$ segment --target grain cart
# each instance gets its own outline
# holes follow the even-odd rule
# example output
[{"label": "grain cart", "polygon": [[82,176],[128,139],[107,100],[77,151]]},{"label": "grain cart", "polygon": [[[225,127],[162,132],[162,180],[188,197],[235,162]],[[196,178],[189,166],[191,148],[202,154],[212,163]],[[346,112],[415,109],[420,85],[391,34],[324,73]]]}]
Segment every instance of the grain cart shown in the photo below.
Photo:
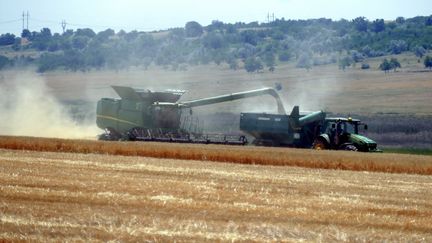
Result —
[{"label": "grain cart", "polygon": [[360,120],[348,118],[326,118],[326,113],[322,111],[318,111],[305,114],[300,114],[298,106],[295,106],[290,115],[258,113],[241,113],[240,118],[240,130],[248,134],[254,138],[253,144],[267,146],[282,146],[304,148],[327,149],[346,150],[370,152],[378,152],[377,145],[374,141],[362,135],[358,134],[360,125],[363,125],[366,130],[368,125],[360,123]]},{"label": "grain cart", "polygon": [[158,91],[135,89],[130,87],[116,86],[111,86],[120,97],[120,99],[108,98],[103,98],[97,102],[96,121],[98,127],[105,130],[104,134],[100,135],[100,140],[130,140],[171,142],[202,143],[243,144],[247,142],[244,136],[220,135],[204,135],[197,129],[186,129],[187,125],[181,123],[182,113],[187,112],[193,113],[191,108],[263,95],[272,95],[276,100],[279,114],[286,114],[282,103],[276,91],[271,88],[266,88],[222,95],[194,100],[179,102],[179,100],[185,91],[174,90]]}]

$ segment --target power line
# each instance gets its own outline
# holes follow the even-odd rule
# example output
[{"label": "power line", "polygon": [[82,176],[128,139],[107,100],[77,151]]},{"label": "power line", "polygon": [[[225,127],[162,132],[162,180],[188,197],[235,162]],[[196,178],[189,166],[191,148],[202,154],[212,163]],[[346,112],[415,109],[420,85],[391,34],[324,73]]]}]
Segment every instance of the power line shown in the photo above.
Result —
[{"label": "power line", "polygon": [[10,23],[19,22],[21,21],[21,17],[20,19],[10,20],[0,21],[0,24],[6,24]]}]

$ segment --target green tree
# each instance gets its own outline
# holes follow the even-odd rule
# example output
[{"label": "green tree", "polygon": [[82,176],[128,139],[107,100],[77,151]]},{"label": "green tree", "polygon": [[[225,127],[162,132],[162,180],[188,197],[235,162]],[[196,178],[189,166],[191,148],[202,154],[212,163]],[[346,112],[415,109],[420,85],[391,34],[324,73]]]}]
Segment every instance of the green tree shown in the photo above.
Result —
[{"label": "green tree", "polygon": [[226,61],[229,66],[229,68],[233,70],[237,70],[238,68],[238,64],[237,60],[234,55],[230,54],[226,57]]},{"label": "green tree", "polygon": [[87,36],[88,38],[92,38],[97,35],[95,33],[92,29],[88,28],[83,28],[85,29],[77,29],[75,33],[76,36]]},{"label": "green tree", "polygon": [[426,51],[422,46],[417,45],[414,49],[414,52],[417,57],[421,58],[425,55]]},{"label": "green tree", "polygon": [[424,64],[425,68],[429,68],[431,71],[432,67],[432,57],[430,56],[426,56],[424,60]]},{"label": "green tree", "polygon": [[75,36],[72,40],[72,46],[76,49],[82,49],[86,47],[90,39],[86,36]]},{"label": "green tree", "polygon": [[279,61],[284,62],[286,62],[290,60],[292,56],[292,54],[288,51],[281,51],[283,52],[279,52],[278,57]]},{"label": "green tree", "polygon": [[403,17],[397,17],[395,21],[396,23],[400,25],[405,23],[405,18]]},{"label": "green tree", "polygon": [[380,32],[384,31],[385,29],[385,24],[383,19],[376,19],[376,20],[372,22],[372,30],[377,33]]},{"label": "green tree", "polygon": [[393,68],[395,73],[396,71],[397,68],[401,68],[401,64],[400,63],[397,59],[398,58],[391,58],[390,63],[392,70]]},{"label": "green tree", "polygon": [[299,58],[297,63],[296,66],[298,68],[304,68],[309,71],[310,68],[311,70],[312,64],[312,58],[310,54],[302,54]]},{"label": "green tree", "polygon": [[108,40],[110,37],[115,35],[115,34],[114,30],[110,29],[105,29],[107,30],[102,31],[98,33],[97,33],[96,37],[98,40],[103,42]]},{"label": "green tree", "polygon": [[275,61],[275,56],[273,52],[269,51],[264,54],[264,61],[266,65],[269,69],[270,71],[274,71],[275,69],[276,62]]},{"label": "green tree", "polygon": [[350,56],[345,56],[347,57],[344,57],[340,59],[339,60],[339,68],[343,70],[344,72],[347,67],[351,66],[351,64],[355,62]]},{"label": "green tree", "polygon": [[405,51],[407,50],[408,46],[405,40],[391,40],[390,43],[389,48],[391,53],[396,54],[400,54]]},{"label": "green tree", "polygon": [[0,70],[2,69],[10,63],[10,61],[6,56],[0,55]]},{"label": "green tree", "polygon": [[10,45],[14,44],[15,40],[15,35],[8,33],[0,35],[0,45]]},{"label": "green tree", "polygon": [[218,49],[222,48],[226,46],[226,44],[225,40],[221,34],[214,32],[210,32],[212,33],[207,34],[202,40],[204,46],[208,48],[217,49]]},{"label": "green tree", "polygon": [[27,29],[23,29],[22,33],[21,34],[22,39],[23,38],[27,38],[27,39],[31,38],[31,32]]},{"label": "green tree", "polygon": [[258,72],[263,69],[263,66],[262,61],[255,57],[250,57],[245,60],[245,62],[244,67],[246,71],[251,73],[254,72]]},{"label": "green tree", "polygon": [[352,21],[356,30],[360,32],[367,32],[368,24],[368,20],[364,17],[357,17]]},{"label": "green tree", "polygon": [[198,22],[194,21],[189,21],[191,22],[187,22],[185,26],[185,31],[186,37],[198,37],[202,35],[203,33],[203,28]]},{"label": "green tree", "polygon": [[385,58],[381,64],[380,64],[379,68],[386,73],[390,72],[388,71],[392,69],[392,66],[390,62],[386,59]]}]

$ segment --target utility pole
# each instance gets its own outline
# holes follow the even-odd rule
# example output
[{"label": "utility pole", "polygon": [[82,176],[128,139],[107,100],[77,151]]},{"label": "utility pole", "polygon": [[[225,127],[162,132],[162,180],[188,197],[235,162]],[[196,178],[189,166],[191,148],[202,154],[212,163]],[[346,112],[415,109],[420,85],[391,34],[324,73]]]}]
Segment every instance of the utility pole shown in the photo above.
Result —
[{"label": "utility pole", "polygon": [[270,14],[268,11],[267,18],[267,23],[274,22],[275,20],[275,16],[273,12],[270,16]]},{"label": "utility pole", "polygon": [[27,27],[26,25],[28,31],[29,29],[29,13],[27,10]]},{"label": "utility pole", "polygon": [[65,20],[62,20],[61,25],[61,26],[63,30],[63,35],[65,32],[66,28],[66,24],[67,24]]},{"label": "utility pole", "polygon": [[29,25],[29,14],[28,10],[26,14],[25,11],[23,11],[22,16],[22,30],[26,29],[25,28],[25,19],[26,21],[26,28],[28,31]]}]

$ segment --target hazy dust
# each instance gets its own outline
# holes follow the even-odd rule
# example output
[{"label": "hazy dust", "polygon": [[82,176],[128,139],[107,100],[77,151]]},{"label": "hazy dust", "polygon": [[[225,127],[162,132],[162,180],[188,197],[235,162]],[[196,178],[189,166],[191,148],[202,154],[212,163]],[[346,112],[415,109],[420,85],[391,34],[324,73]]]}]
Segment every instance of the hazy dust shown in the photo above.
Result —
[{"label": "hazy dust", "polygon": [[0,114],[1,121],[0,130],[0,134],[7,135],[48,137],[69,138],[95,138],[100,131],[95,124],[80,124],[72,119],[71,114],[67,113],[67,108],[56,99],[47,86],[44,79],[36,74],[26,73],[21,73],[16,75],[10,80],[3,80],[0,84]]}]

